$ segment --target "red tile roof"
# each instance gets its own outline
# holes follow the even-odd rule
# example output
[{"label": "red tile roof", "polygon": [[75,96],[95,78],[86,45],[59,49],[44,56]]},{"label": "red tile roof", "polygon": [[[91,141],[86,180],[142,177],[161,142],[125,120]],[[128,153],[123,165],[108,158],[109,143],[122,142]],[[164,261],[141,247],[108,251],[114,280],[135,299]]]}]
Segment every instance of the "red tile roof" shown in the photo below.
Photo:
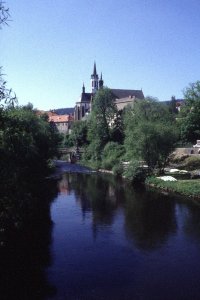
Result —
[{"label": "red tile roof", "polygon": [[73,121],[73,117],[69,115],[51,115],[53,116],[49,116],[49,121],[52,121],[56,123],[61,123],[66,122]]}]

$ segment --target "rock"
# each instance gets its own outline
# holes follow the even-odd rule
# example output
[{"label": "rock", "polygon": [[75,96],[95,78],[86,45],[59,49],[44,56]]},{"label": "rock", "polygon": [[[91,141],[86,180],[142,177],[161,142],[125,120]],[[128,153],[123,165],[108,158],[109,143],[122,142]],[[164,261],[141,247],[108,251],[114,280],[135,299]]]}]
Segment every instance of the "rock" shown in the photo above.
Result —
[{"label": "rock", "polygon": [[160,176],[162,177],[157,177],[157,178],[162,180],[165,181],[176,181],[178,180],[171,176]]}]

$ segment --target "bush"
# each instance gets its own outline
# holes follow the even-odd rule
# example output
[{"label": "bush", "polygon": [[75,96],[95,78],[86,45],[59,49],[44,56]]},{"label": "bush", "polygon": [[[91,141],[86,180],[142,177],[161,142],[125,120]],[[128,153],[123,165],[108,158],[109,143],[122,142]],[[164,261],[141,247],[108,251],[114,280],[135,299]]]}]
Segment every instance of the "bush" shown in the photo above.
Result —
[{"label": "bush", "polygon": [[131,161],[127,169],[123,172],[124,177],[130,180],[135,183],[138,182],[144,182],[146,178],[146,171],[141,167],[139,162],[137,161]]},{"label": "bush", "polygon": [[123,146],[115,142],[111,142],[107,143],[103,150],[102,155],[102,167],[105,169],[111,170],[113,169],[115,165],[119,165],[120,162],[125,151]]},{"label": "bush", "polygon": [[185,169],[190,170],[200,169],[200,157],[195,156],[192,156],[188,157],[185,161]]},{"label": "bush", "polygon": [[120,163],[115,165],[114,166],[112,169],[114,175],[117,176],[121,176],[123,173],[123,167]]}]

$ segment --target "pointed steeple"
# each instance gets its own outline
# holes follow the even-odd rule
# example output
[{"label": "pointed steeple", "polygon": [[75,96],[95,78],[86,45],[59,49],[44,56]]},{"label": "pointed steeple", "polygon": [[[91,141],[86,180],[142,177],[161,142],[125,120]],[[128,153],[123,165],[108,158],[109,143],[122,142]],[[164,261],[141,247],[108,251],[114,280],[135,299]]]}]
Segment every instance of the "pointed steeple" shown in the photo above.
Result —
[{"label": "pointed steeple", "polygon": [[84,82],[82,88],[82,93],[85,93],[85,89]]},{"label": "pointed steeple", "polygon": [[102,73],[101,71],[101,76],[99,82],[99,88],[103,88],[103,82],[104,84],[102,77]]},{"label": "pointed steeple", "polygon": [[96,93],[96,92],[98,89],[98,84],[99,80],[98,75],[96,69],[96,62],[94,62],[93,74],[91,76],[91,87],[92,93]]},{"label": "pointed steeple", "polygon": [[94,62],[94,64],[93,75],[96,76],[97,75],[96,68],[96,62]]}]

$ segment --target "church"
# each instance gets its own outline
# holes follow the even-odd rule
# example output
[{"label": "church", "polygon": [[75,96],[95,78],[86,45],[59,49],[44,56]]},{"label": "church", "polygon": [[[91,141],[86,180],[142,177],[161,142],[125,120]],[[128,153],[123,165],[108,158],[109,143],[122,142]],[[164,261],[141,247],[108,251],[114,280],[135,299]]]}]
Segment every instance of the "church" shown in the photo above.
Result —
[{"label": "church", "polygon": [[[78,102],[76,102],[74,113],[74,117],[75,121],[83,119],[86,116],[91,112],[91,106],[96,92],[104,86],[104,82],[102,78],[102,72],[100,78],[100,80],[98,75],[97,72],[96,65],[95,61],[94,63],[93,72],[91,76],[91,90],[89,93],[85,92],[85,87],[83,83],[83,85],[81,94]],[[119,110],[123,109],[125,106],[129,105],[133,105],[133,104],[136,99],[140,99],[140,100],[144,99],[144,95],[142,90],[136,90],[118,89],[114,89],[110,88],[114,96],[116,105],[118,109]]]}]

